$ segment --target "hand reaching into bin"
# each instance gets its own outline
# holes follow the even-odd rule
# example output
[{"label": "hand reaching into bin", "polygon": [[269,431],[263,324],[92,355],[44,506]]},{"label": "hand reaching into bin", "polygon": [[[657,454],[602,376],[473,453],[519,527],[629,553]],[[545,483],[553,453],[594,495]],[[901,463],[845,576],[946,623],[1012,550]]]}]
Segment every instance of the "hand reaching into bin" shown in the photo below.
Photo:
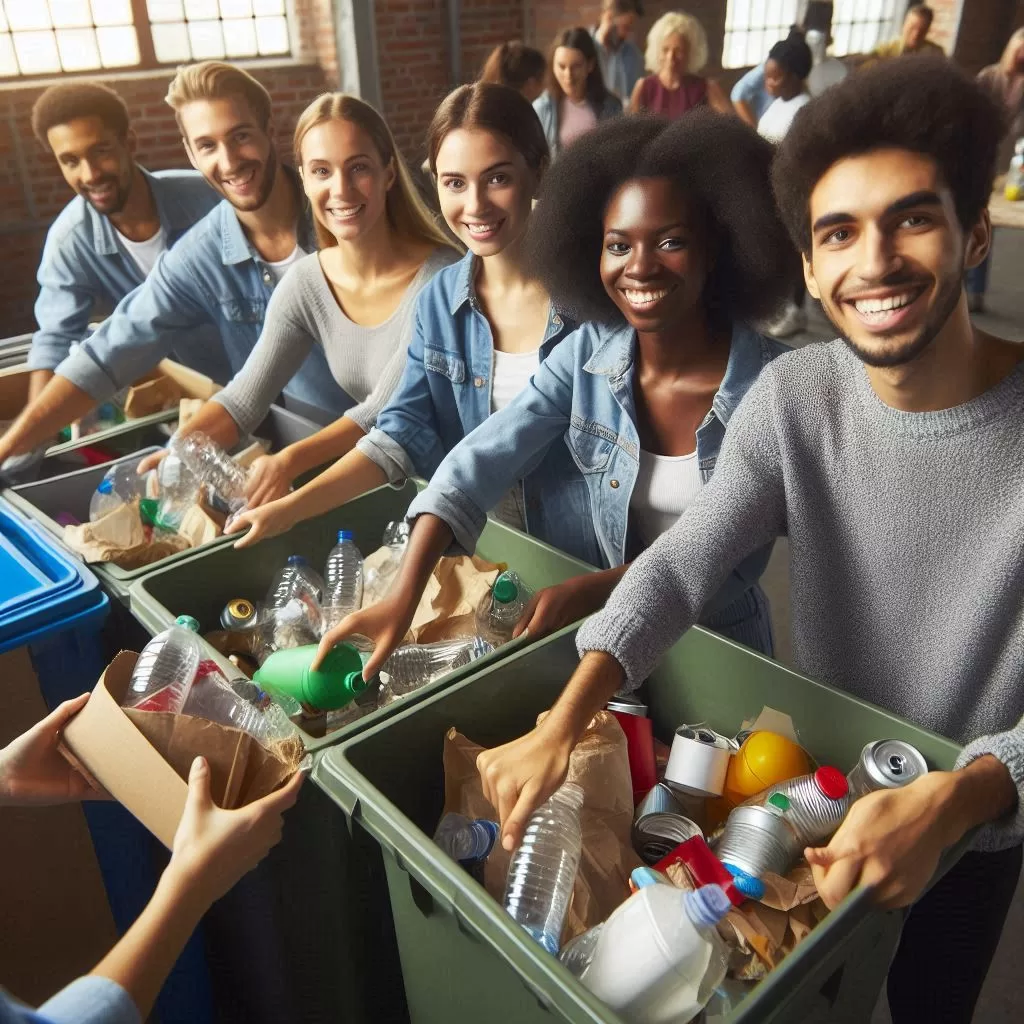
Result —
[{"label": "hand reaching into bin", "polygon": [[292,495],[287,495],[262,505],[246,509],[230,520],[225,527],[225,535],[239,533],[248,528],[247,532],[236,541],[234,546],[240,549],[252,546],[259,542],[286,532],[300,520],[293,510]]},{"label": "hand reaching into bin", "polygon": [[601,608],[628,567],[628,565],[578,576],[540,590],[531,598],[513,632],[513,639],[528,633],[532,640],[539,639],[582,619]]}]

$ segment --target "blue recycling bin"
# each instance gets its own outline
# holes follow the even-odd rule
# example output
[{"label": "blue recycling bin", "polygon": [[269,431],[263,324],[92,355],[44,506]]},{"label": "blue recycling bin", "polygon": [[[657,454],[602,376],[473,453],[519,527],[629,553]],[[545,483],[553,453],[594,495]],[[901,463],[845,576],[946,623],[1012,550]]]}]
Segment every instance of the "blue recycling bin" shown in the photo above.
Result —
[{"label": "blue recycling bin", "polygon": [[[45,703],[50,711],[66,700],[93,688],[109,660],[104,634],[110,608],[109,600],[88,568],[59,547],[46,531],[0,500],[0,655],[26,646]],[[86,801],[83,808],[116,928],[123,934],[151,898],[157,880],[159,848],[145,828],[124,808],[115,802]],[[195,932],[156,1004],[161,1024],[201,1024],[213,1021],[211,989],[201,931]]]}]

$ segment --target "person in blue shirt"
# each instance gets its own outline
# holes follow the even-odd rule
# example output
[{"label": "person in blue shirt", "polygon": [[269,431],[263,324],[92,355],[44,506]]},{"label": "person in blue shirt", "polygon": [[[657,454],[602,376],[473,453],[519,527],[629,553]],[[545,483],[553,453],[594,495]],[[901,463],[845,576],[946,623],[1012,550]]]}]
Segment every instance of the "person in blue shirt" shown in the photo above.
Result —
[{"label": "person in blue shirt", "polygon": [[[319,657],[350,633],[361,633],[377,642],[364,670],[368,678],[402,639],[438,558],[448,550],[473,551],[487,511],[518,478],[537,474],[536,503],[526,505],[526,528],[539,538],[603,569],[537,593],[515,629],[536,638],[599,609],[631,560],[674,523],[711,477],[730,418],[759,373],[784,348],[746,326],[783,302],[799,272],[798,258],[776,211],[769,184],[772,147],[737,119],[700,109],[675,122],[630,118],[600,126],[563,156],[550,172],[531,223],[528,253],[554,300],[585,321],[539,366],[527,388],[507,408],[488,419],[450,453],[407,512],[414,526],[399,575],[384,601],[345,618],[322,638]],[[773,651],[768,603],[757,582],[770,556],[770,544],[743,561],[705,611],[701,623],[767,654]],[[569,452],[571,472],[549,473],[545,464],[551,454]]]},{"label": "person in blue shirt", "polygon": [[765,62],[761,62],[743,75],[735,84],[730,95],[734,108],[741,119],[746,123],[755,128],[765,112],[774,101],[774,97],[768,93],[765,83]]},{"label": "person in blue shirt", "polygon": [[[443,217],[469,251],[461,262],[441,270],[418,296],[412,337],[402,378],[372,430],[358,441],[355,449],[298,491],[236,517],[229,532],[251,528],[237,543],[241,548],[285,531],[299,521],[321,514],[375,487],[412,476],[430,477],[449,451],[494,412],[510,403],[573,325],[551,301],[523,253],[522,244],[536,194],[548,161],[548,149],[541,127],[529,103],[519,93],[504,86],[480,82],[457,89],[440,105],[428,132],[428,152]],[[520,488],[511,481],[496,512],[507,525],[523,526],[525,505],[534,500],[532,477]],[[571,464],[565,452],[561,471],[569,473]]]},{"label": "person in blue shirt", "polygon": [[[210,767],[201,756],[191,765],[187,802],[173,842],[170,860],[150,901],[129,930],[90,973],[73,981],[35,1011],[0,990],[0,1024],[140,1024],[147,1019],[165,979],[207,909],[261,861],[282,836],[282,816],[296,801],[305,774],[299,772],[279,790],[238,810],[223,810],[212,800]],[[88,693],[60,705],[48,716],[0,750],[0,814],[5,806],[45,806],[101,797],[59,751],[62,729],[88,703]]]},{"label": "person in blue shirt", "polygon": [[[277,282],[291,264],[316,247],[297,174],[279,163],[274,149],[270,95],[249,73],[224,62],[209,61],[181,68],[170,85],[167,101],[174,110],[190,162],[224,199],[161,258],[147,280],[120,303],[112,315],[59,365],[53,378],[0,439],[0,461],[24,453],[152,369],[182,339],[199,329],[216,328],[232,375],[241,369],[261,333],[266,307]],[[323,424],[337,418],[351,402],[333,379],[322,349],[312,350],[284,389],[284,405]]]},{"label": "person in blue shirt", "polygon": [[[53,156],[75,196],[60,213],[48,231],[37,276],[40,292],[34,309],[38,328],[33,337],[27,363],[31,370],[29,398],[34,400],[73,346],[87,337],[90,320],[106,314],[144,280],[160,256],[217,204],[218,196],[195,170],[147,171],[134,160],[135,139],[124,100],[109,87],[94,82],[74,82],[49,87],[39,96],[32,110],[32,129],[38,140]],[[206,338],[180,340],[174,358],[224,383],[228,368],[212,333]]]},{"label": "person in blue shirt", "polygon": [[631,38],[638,16],[643,14],[642,5],[636,0],[602,0],[600,22],[592,31],[599,64],[605,84],[609,90],[615,94],[624,106],[630,99],[636,84],[644,74],[644,56]]}]

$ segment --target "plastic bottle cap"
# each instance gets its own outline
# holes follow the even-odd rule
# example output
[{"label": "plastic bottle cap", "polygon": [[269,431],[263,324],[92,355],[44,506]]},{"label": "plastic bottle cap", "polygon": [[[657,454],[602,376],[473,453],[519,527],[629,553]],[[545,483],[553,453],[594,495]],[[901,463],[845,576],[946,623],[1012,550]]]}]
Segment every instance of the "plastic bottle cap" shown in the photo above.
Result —
[{"label": "plastic bottle cap", "polygon": [[144,523],[151,525],[159,525],[158,520],[158,514],[159,500],[151,498],[144,498],[140,500],[140,516]]},{"label": "plastic bottle cap", "polygon": [[349,541],[353,540],[353,535],[352,531],[345,529],[340,529],[337,534],[337,541],[340,543],[347,540]]},{"label": "plastic bottle cap", "polygon": [[775,793],[768,799],[767,804],[772,807],[776,808],[783,812],[787,811],[791,808],[791,803],[788,797],[782,793]]},{"label": "plastic bottle cap", "polygon": [[502,574],[496,579],[492,589],[492,593],[495,600],[503,604],[512,603],[518,596],[518,588],[515,583],[509,576]]},{"label": "plastic bottle cap", "polygon": [[765,894],[765,886],[763,881],[745,872],[729,862],[724,862],[724,865],[734,877],[735,888],[745,897],[755,900],[761,900]]},{"label": "plastic bottle cap", "polygon": [[633,870],[630,877],[633,884],[638,890],[656,884],[663,884],[665,880],[664,876],[650,867],[646,866],[641,866]]},{"label": "plastic bottle cap", "polygon": [[109,477],[104,477],[104,478],[97,487],[98,492],[106,495],[112,493],[113,489],[113,480]]},{"label": "plastic bottle cap", "polygon": [[820,791],[827,797],[834,800],[843,799],[848,794],[849,788],[847,780],[841,771],[834,767],[824,766],[817,769],[814,775],[815,782]]},{"label": "plastic bottle cap", "polygon": [[724,889],[719,885],[712,883],[701,887],[692,892],[685,893],[684,896],[687,913],[695,924],[711,928],[726,915],[732,904]]},{"label": "plastic bottle cap", "polygon": [[176,624],[195,633],[199,633],[200,627],[198,620],[191,616],[187,615],[180,615],[175,619]]},{"label": "plastic bottle cap", "polygon": [[306,565],[307,563],[306,559],[300,555],[290,555],[287,559],[287,565]]}]

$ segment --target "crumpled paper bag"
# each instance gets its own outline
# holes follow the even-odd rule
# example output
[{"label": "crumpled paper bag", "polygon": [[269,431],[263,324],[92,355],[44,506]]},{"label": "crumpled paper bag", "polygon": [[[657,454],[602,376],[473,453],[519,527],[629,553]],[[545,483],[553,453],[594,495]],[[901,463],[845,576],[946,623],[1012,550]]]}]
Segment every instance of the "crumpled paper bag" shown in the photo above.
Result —
[{"label": "crumpled paper bag", "polygon": [[183,517],[178,529],[178,534],[187,540],[189,546],[198,547],[209,542],[223,535],[224,517],[214,515],[205,507],[198,505],[193,505],[188,509]]},{"label": "crumpled paper bag", "polygon": [[484,595],[489,591],[502,567],[476,556],[443,557],[436,567],[421,598],[410,628],[413,642],[423,644],[440,640],[476,634],[476,609]]},{"label": "crumpled paper bag", "polygon": [[121,506],[95,522],[64,526],[64,543],[88,562],[111,562],[125,569],[138,568],[189,548],[189,541],[185,537],[166,531],[153,531],[149,540],[139,514],[139,505],[137,501]]},{"label": "crumpled paper bag", "polygon": [[190,715],[124,709],[125,714],[182,779],[187,781],[192,763],[199,754],[207,759],[211,772],[211,793],[218,806],[227,809],[242,807],[274,791],[297,770],[304,754],[302,743],[297,737],[276,745],[273,750],[265,748],[253,737],[239,730]]},{"label": "crumpled paper bag", "polygon": [[181,398],[179,402],[179,411],[177,429],[180,432],[185,425],[196,415],[205,403],[203,399],[195,398]]},{"label": "crumpled paper bag", "polygon": [[[567,780],[582,786],[585,796],[581,814],[582,854],[563,937],[563,943],[604,920],[630,895],[629,878],[632,871],[643,864],[632,848],[630,837],[633,817],[633,801],[625,735],[615,718],[604,710],[596,715],[571,755]],[[471,818],[497,819],[497,811],[484,797],[475,758],[484,749],[451,728],[444,743],[445,812],[459,812]],[[500,904],[503,900],[510,855],[497,843],[485,863],[484,887]]]},{"label": "crumpled paper bag", "polygon": [[183,396],[182,388],[173,380],[164,375],[135,385],[128,389],[124,405],[124,414],[126,419],[139,418],[169,409],[179,404]]}]

